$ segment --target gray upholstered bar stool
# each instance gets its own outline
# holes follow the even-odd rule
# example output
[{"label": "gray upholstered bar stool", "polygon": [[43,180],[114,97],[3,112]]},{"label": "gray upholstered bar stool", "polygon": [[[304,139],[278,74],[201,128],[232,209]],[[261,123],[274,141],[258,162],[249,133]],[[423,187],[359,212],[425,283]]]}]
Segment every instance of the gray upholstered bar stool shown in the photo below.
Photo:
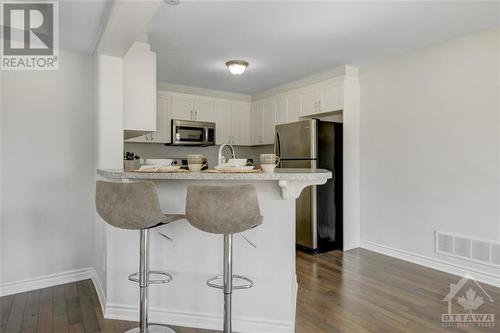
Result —
[{"label": "gray upholstered bar stool", "polygon": [[[99,214],[108,224],[119,228],[140,231],[140,259],[139,272],[129,276],[129,280],[139,283],[140,289],[140,323],[138,328],[127,331],[127,333],[139,332],[144,333],[175,333],[172,329],[161,325],[148,325],[148,290],[149,284],[169,283],[172,279],[171,275],[165,272],[149,270],[149,248],[150,238],[149,233],[151,228],[184,219],[184,215],[163,214],[161,210],[154,184],[150,182],[126,182],[120,183],[116,182],[96,181],[96,207]],[[151,274],[160,276],[156,278],[150,278]]]},{"label": "gray upholstered bar stool", "polygon": [[[186,218],[190,224],[199,229],[206,232],[224,235],[223,275],[212,278],[207,281],[208,286],[223,290],[224,298],[224,333],[232,333],[231,322],[231,301],[233,289],[247,289],[253,287],[253,281],[241,275],[233,275],[232,270],[233,261],[232,246],[233,234],[240,233],[253,228],[261,224],[263,219],[260,213],[256,188],[252,185],[222,186],[206,186],[192,185],[187,188],[186,211]],[[244,285],[233,286],[233,278],[246,281]],[[215,281],[222,278],[222,285],[216,284]]]}]

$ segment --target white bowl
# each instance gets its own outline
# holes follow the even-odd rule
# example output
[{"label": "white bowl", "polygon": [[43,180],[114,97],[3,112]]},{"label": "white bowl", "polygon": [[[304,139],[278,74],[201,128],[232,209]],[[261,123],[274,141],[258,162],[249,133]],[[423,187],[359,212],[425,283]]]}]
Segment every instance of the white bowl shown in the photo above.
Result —
[{"label": "white bowl", "polygon": [[243,158],[232,158],[228,160],[226,164],[229,166],[238,167],[242,167],[246,166],[247,162],[247,159]]}]

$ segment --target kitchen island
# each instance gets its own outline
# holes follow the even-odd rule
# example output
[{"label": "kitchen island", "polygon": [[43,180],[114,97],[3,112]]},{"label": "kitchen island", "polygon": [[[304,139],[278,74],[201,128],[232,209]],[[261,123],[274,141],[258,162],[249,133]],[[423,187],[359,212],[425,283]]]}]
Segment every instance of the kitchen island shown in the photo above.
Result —
[{"label": "kitchen island", "polygon": [[[293,332],[294,328],[297,287],[295,268],[295,199],[306,186],[324,184],[332,175],[331,171],[318,169],[278,169],[273,173],[209,173],[205,172],[151,173],[125,172],[121,170],[98,170],[98,174],[104,179],[119,181],[149,180],[156,184],[160,203],[164,212],[172,214],[183,214],[187,187],[191,184],[211,184],[215,185],[254,184],[257,190],[261,212],[264,218],[262,225],[245,233],[246,237],[256,244],[257,248],[253,247],[241,237],[234,237],[234,273],[248,276],[256,283],[252,289],[235,291],[233,295],[233,325],[236,332]],[[171,238],[172,242],[153,231],[151,242],[151,269],[166,270],[174,276],[173,282],[166,286],[151,286],[150,315],[151,321],[174,325],[214,329],[222,329],[222,296],[220,290],[207,287],[205,281],[212,276],[222,273],[222,236],[205,233],[193,228],[185,220],[157,228],[161,232]],[[106,269],[107,280],[105,314],[106,318],[133,320],[138,319],[138,287],[125,278],[133,271],[138,271],[139,233],[107,227],[106,238]]]}]

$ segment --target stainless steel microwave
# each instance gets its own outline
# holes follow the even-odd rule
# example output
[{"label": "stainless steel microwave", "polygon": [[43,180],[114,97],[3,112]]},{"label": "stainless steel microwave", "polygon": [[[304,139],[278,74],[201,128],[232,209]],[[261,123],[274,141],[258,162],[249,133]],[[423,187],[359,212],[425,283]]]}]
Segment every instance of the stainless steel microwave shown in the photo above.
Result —
[{"label": "stainless steel microwave", "polygon": [[215,123],[183,120],[179,120],[173,119],[171,122],[171,145],[177,145],[181,146],[185,145],[192,146],[206,146],[215,145]]}]

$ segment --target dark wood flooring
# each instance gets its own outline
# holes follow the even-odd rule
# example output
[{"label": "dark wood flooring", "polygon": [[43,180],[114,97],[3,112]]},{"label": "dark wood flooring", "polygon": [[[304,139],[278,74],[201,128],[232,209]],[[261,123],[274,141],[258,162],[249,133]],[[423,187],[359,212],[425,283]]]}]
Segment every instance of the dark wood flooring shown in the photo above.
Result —
[{"label": "dark wood flooring", "polygon": [[[470,327],[450,328],[441,326],[441,314],[447,312],[447,304],[441,300],[447,295],[450,283],[457,283],[459,278],[451,275],[364,250],[356,249],[345,253],[337,252],[314,256],[303,253],[297,253],[297,271],[299,283],[296,328],[296,333],[373,332],[500,332],[500,289],[485,285],[482,286],[495,302],[481,305],[481,312],[495,314],[498,324],[494,327]],[[85,332],[120,333],[138,325],[133,322],[107,320],[103,318],[95,290],[91,281],[87,280],[9,296],[0,298],[0,332],[44,333]],[[213,331],[173,327],[179,333],[208,333]]]}]

